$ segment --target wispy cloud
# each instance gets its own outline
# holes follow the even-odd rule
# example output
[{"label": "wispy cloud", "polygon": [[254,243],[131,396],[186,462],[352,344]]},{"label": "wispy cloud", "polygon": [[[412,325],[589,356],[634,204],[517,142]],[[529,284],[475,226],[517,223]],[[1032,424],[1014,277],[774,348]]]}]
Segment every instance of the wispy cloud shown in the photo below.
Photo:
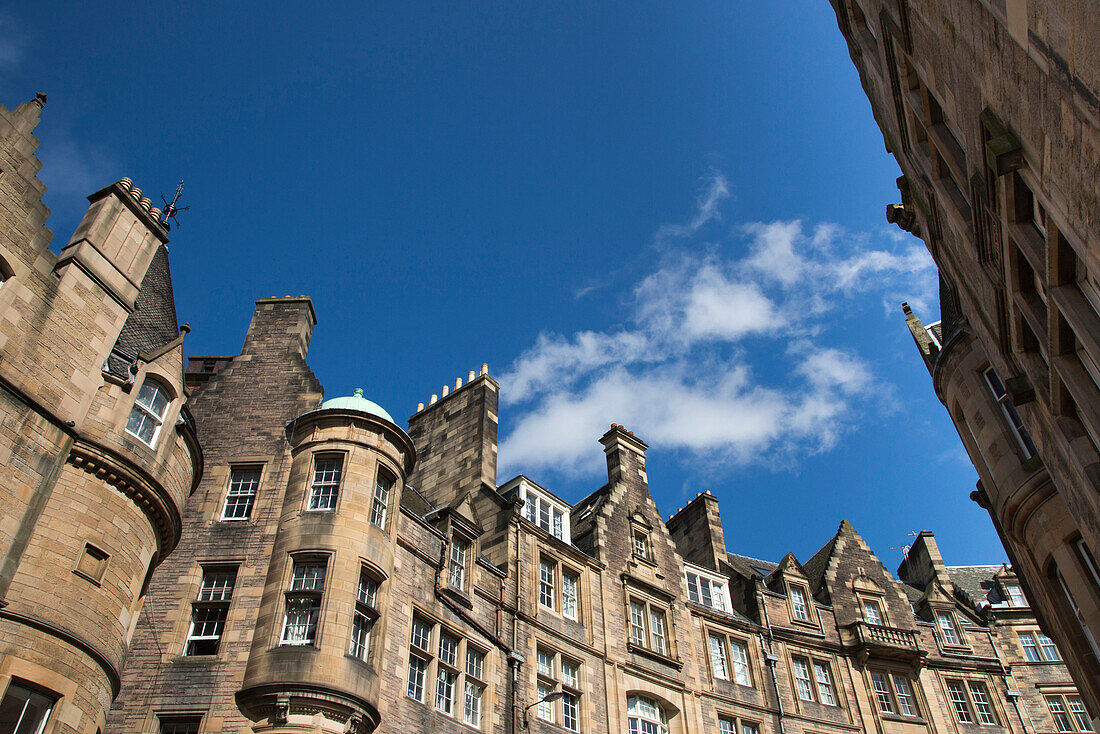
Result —
[{"label": "wispy cloud", "polygon": [[25,33],[9,14],[0,12],[0,73],[6,72],[19,65],[25,56],[27,41]]},{"label": "wispy cloud", "polygon": [[694,460],[729,466],[765,460],[788,465],[797,456],[831,449],[860,413],[888,402],[889,388],[857,354],[827,342],[831,316],[857,297],[871,294],[918,303],[933,301],[936,271],[924,249],[822,223],[808,229],[799,221],[755,222],[735,227],[728,244],[741,255],[700,254],[705,225],[721,220],[721,206],[729,197],[729,182],[716,172],[698,198],[696,212],[687,224],[664,225],[656,233],[661,262],[634,285],[624,328],[604,331],[588,329],[569,336],[544,332],[501,376],[502,398],[519,415],[500,447],[502,471],[535,469],[570,476],[598,476],[603,458],[591,447],[610,422],[625,424],[655,446],[688,452]]}]

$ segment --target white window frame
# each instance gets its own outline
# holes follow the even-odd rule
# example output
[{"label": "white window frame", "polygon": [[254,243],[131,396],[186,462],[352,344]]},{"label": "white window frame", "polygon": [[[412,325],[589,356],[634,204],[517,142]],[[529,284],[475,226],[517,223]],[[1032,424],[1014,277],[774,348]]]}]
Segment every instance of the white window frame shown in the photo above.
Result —
[{"label": "white window frame", "polygon": [[[673,649],[669,607],[632,594],[628,601],[627,617],[631,644],[665,657],[673,657]],[[636,610],[641,610],[641,624],[639,625],[635,614]],[[642,630],[641,637],[636,632],[637,628]],[[659,618],[661,625],[654,624]]]},{"label": "white window frame", "polygon": [[[792,582],[787,582],[788,591],[787,595],[792,621],[806,623],[813,623],[810,597],[807,587],[801,584]],[[796,595],[800,597],[800,601],[796,599]],[[800,608],[803,614],[798,614]]]},{"label": "white window frame", "polygon": [[707,630],[707,648],[713,674],[718,679],[730,681],[742,686],[753,687],[752,663],[748,642],[744,639],[712,628]]},{"label": "white window frame", "polygon": [[[1085,732],[1092,732],[1093,730],[1088,712],[1080,695],[1074,692],[1044,694],[1044,698],[1057,731],[1062,733]],[[1065,724],[1059,720],[1059,713],[1064,718]]]},{"label": "white window frame", "polygon": [[[554,556],[540,552],[538,568],[537,601],[540,607],[547,609],[571,621],[581,622],[582,585],[583,573]],[[571,585],[572,594],[567,593],[567,577],[572,580]]]},{"label": "white window frame", "polygon": [[380,590],[381,583],[365,566],[361,565],[353,621],[351,637],[348,654],[362,661],[367,661],[370,654],[373,626],[380,614],[377,608],[377,596]]},{"label": "white window frame", "polygon": [[473,545],[470,540],[460,535],[452,533],[448,557],[448,585],[452,588],[465,593],[466,588],[468,559],[472,554]]},{"label": "white window frame", "polygon": [[1007,581],[1002,583],[1005,593],[1005,601],[1009,607],[1030,607],[1029,603],[1023,593],[1022,586],[1017,582]]},{"label": "white window frame", "polygon": [[627,702],[628,734],[661,734],[667,731],[668,724],[667,715],[658,701],[645,696],[629,696]]},{"label": "white window frame", "polygon": [[990,365],[982,373],[987,386],[995,400],[999,404],[1002,414],[1022,453],[1025,461],[1030,459],[1036,455],[1036,450],[1032,439],[1009,396],[1003,382]]},{"label": "white window frame", "polygon": [[[887,626],[884,610],[884,606],[879,598],[865,596],[861,596],[859,599],[864,618],[867,623],[876,626]],[[878,621],[871,619],[877,615]],[[874,612],[869,611],[873,608]]]},{"label": "white window frame", "polygon": [[[191,620],[184,648],[184,656],[217,655],[227,622],[229,609],[238,571],[236,566],[211,566],[203,567],[199,590],[192,604]],[[205,643],[213,643],[213,652],[195,652]]]},{"label": "white window frame", "polygon": [[[328,556],[304,555],[292,557],[289,582],[284,593],[284,621],[280,637],[280,645],[293,646],[317,646],[321,626],[321,615],[323,598],[328,572]],[[292,615],[304,614],[307,634],[298,638],[288,638],[288,634],[301,626],[300,616],[296,616],[296,620],[292,625]],[[321,568],[320,576],[306,575],[305,570]],[[292,603],[295,607],[292,611]]]},{"label": "white window frame", "polygon": [[726,613],[732,609],[728,588],[728,580],[723,577],[691,564],[685,564],[683,577],[687,592],[689,601]]},{"label": "white window frame", "polygon": [[[312,476],[308,493],[306,510],[312,512],[334,512],[338,505],[343,476],[344,458],[343,454],[318,454],[313,458]],[[334,468],[331,463],[335,464]]]},{"label": "white window frame", "polygon": [[[582,661],[569,657],[543,644],[538,644],[536,648],[536,693],[539,703],[536,709],[536,716],[539,720],[558,725],[569,731],[579,731],[583,667]],[[556,701],[544,701],[545,696],[556,691],[562,691],[562,697]],[[572,705],[572,714],[567,707],[567,701]],[[566,669],[572,670],[567,676]]]},{"label": "white window frame", "polygon": [[[263,472],[263,464],[242,464],[230,466],[230,479],[221,514],[220,521],[227,522],[237,522],[250,520],[254,509]],[[244,510],[243,514],[230,514],[231,505],[236,510],[243,506]]]},{"label": "white window frame", "polygon": [[[960,626],[955,616],[952,612],[943,610],[934,610],[936,621],[936,627],[940,639],[945,646],[954,647],[966,647],[967,645]],[[955,642],[950,639],[951,635],[955,638]]]},{"label": "white window frame", "polygon": [[406,680],[406,697],[474,728],[484,728],[488,720],[485,693],[488,688],[486,672],[487,654],[484,649],[471,643],[459,633],[419,613],[414,613],[409,635],[408,652],[408,670]]},{"label": "white window frame", "polygon": [[33,701],[37,708],[35,715],[39,717],[30,734],[43,734],[60,697],[30,685],[24,685],[22,680],[13,677],[9,681],[7,688],[0,700],[8,700],[10,696],[17,701],[21,700],[23,704],[14,730],[18,732],[23,725]]},{"label": "white window frame", "polygon": [[386,469],[379,467],[376,474],[371,510],[370,520],[372,524],[381,529],[385,530],[388,513],[388,504],[393,488],[396,484],[396,478]]},{"label": "white window frame", "polygon": [[[130,412],[125,429],[127,434],[133,436],[148,447],[153,447],[156,443],[173,399],[171,391],[162,383],[151,376],[147,376],[138,392]],[[148,439],[142,437],[141,432],[147,420],[154,425],[152,433]],[[156,405],[158,397],[163,399],[163,405],[158,413]],[[132,429],[130,425],[134,423],[135,415],[138,419],[136,426]],[[151,388],[152,392],[148,394],[146,388]]]},{"label": "white window frame", "polygon": [[518,494],[522,501],[523,515],[525,519],[554,537],[566,543],[571,543],[570,512],[569,507],[548,497],[534,488],[527,481],[520,481],[518,490]]}]

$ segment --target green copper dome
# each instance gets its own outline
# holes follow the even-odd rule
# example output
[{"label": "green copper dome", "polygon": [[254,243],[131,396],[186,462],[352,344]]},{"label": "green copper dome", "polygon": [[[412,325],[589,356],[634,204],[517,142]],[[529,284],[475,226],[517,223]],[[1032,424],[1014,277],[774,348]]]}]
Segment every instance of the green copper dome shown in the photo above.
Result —
[{"label": "green copper dome", "polygon": [[351,396],[334,398],[323,402],[320,407],[321,410],[332,409],[352,410],[369,414],[385,419],[391,423],[395,422],[389,413],[379,405],[363,397],[363,392],[362,388],[356,388]]}]

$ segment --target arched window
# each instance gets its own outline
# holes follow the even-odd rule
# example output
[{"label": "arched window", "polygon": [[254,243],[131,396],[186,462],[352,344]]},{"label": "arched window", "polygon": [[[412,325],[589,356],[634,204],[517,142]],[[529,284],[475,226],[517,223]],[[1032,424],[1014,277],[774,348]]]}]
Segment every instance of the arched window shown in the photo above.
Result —
[{"label": "arched window", "polygon": [[629,696],[628,701],[628,730],[630,734],[665,734],[668,730],[666,719],[659,703],[652,699],[639,696]]},{"label": "arched window", "polygon": [[141,387],[128,419],[126,428],[126,432],[136,437],[147,445],[152,446],[160,430],[168,406],[171,400],[169,393],[165,388],[152,379],[146,379]]}]

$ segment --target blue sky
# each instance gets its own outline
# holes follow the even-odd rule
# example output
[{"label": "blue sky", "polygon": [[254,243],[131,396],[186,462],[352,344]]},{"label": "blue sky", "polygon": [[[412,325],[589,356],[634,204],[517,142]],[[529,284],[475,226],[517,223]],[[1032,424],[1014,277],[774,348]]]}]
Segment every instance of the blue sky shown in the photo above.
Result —
[{"label": "blue sky", "polygon": [[319,315],[309,361],[331,397],[359,387],[398,417],[485,361],[502,385],[500,481],[522,471],[565,497],[577,500],[606,480],[598,437],[614,421],[648,440],[650,488],[666,517],[704,488],[720,496],[730,550],[775,560],[789,550],[803,560],[831,537],[842,518],[850,520],[893,569],[910,532],[933,529],[949,564],[997,563],[1005,559],[987,515],[967,498],[976,479],[904,325],[899,303],[908,299],[929,322],[935,318],[935,273],[921,243],[884,223],[884,205],[897,199],[897,166],[885,150],[827,1],[807,0],[782,4],[727,2],[477,3],[354,4],[341,8],[278,2],[205,6],[26,4],[0,11],[0,103],[12,107],[42,90],[50,96],[38,133],[56,250],[69,238],[91,192],[126,175],[156,200],[184,178],[186,211],[170,245],[179,316],[191,326],[189,354],[237,354],[257,297],[308,293]]}]

